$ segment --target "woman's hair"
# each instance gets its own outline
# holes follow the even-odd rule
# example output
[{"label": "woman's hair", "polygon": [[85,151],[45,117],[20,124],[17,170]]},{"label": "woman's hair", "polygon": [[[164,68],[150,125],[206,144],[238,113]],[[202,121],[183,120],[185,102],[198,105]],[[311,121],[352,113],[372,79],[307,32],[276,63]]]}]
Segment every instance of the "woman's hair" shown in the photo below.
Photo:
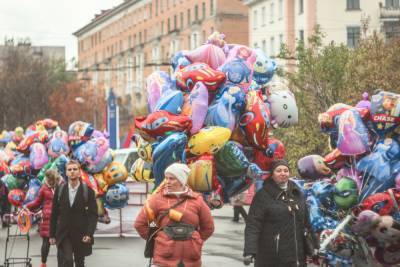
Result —
[{"label": "woman's hair", "polygon": [[53,169],[48,169],[45,173],[46,180],[54,184],[58,184],[60,179],[60,176],[57,170]]}]

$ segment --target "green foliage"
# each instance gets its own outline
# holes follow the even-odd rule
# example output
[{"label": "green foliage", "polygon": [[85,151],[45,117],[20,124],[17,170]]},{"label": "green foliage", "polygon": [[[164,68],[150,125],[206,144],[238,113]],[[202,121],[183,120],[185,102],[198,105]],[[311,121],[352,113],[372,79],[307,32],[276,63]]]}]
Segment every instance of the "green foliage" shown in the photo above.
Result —
[{"label": "green foliage", "polygon": [[362,92],[367,91],[371,94],[379,88],[399,93],[400,87],[400,67],[400,41],[394,41],[386,43],[376,35],[360,41],[359,46],[355,49],[351,49],[342,44],[338,45],[333,42],[327,45],[322,45],[323,35],[317,26],[314,36],[309,37],[307,44],[298,43],[295,53],[291,54],[288,50],[281,50],[281,57],[290,60],[296,60],[296,68],[278,72],[289,81],[289,86],[295,95],[299,110],[299,125],[288,129],[278,129],[273,132],[285,145],[287,152],[287,157],[291,165],[292,169],[296,169],[296,163],[301,157],[311,154],[325,155],[330,149],[328,136],[320,131],[318,120],[318,114],[326,111],[331,106],[336,103],[356,104],[361,98]]}]

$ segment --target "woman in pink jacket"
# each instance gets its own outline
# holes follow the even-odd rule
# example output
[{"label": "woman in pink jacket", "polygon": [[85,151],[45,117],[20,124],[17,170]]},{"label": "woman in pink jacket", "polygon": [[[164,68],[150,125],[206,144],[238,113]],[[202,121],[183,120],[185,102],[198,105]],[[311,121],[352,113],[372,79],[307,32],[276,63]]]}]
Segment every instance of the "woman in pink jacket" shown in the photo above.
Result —
[{"label": "woman in pink jacket", "polygon": [[56,170],[50,169],[45,172],[45,180],[43,184],[40,189],[39,193],[35,200],[27,204],[26,204],[25,208],[31,211],[34,211],[41,207],[42,207],[42,220],[40,224],[40,236],[42,237],[41,258],[41,267],[46,267],[47,258],[49,253],[50,246],[49,239],[50,223],[51,213],[55,187],[59,181],[59,175]]},{"label": "woman in pink jacket", "polygon": [[[156,193],[149,198],[136,219],[135,228],[142,238],[147,239],[148,237],[149,224],[154,221],[162,230],[157,233],[155,240],[153,266],[162,267],[175,267],[179,266],[190,267],[201,267],[201,253],[203,244],[212,234],[214,230],[214,224],[210,210],[199,193],[194,192],[186,185],[190,170],[187,165],[179,163],[174,163],[165,170],[165,185]],[[179,202],[180,204],[170,209],[173,206]],[[167,215],[162,216],[163,212]]]}]

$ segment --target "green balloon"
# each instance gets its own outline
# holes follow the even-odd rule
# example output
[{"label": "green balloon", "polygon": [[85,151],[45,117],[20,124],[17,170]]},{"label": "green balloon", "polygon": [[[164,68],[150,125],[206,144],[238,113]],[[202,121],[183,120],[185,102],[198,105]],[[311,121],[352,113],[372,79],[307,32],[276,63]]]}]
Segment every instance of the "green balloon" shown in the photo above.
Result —
[{"label": "green balloon", "polygon": [[215,156],[217,173],[222,177],[237,177],[245,174],[250,163],[247,158],[244,154],[242,150],[233,142],[229,141],[217,152]]},{"label": "green balloon", "polygon": [[10,174],[5,174],[1,179],[4,184],[5,184],[9,191],[13,190],[14,189],[22,188],[25,185],[26,181],[25,179],[16,178],[14,175]]},{"label": "green balloon", "polygon": [[37,177],[42,183],[43,181],[45,176],[45,172],[49,169],[51,168],[52,164],[52,163],[50,160],[48,163],[44,165],[38,174]]},{"label": "green balloon", "polygon": [[356,182],[352,179],[348,177],[342,177],[335,185],[334,200],[338,206],[338,207],[342,209],[347,210],[356,205],[357,204],[358,196],[358,190]]}]

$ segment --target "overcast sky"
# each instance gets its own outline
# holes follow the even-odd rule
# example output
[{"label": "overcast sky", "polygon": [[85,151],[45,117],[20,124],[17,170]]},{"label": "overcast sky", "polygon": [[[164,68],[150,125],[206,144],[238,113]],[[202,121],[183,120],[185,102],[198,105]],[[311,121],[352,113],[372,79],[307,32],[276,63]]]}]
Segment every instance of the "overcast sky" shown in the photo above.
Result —
[{"label": "overcast sky", "polygon": [[0,43],[4,44],[5,37],[14,37],[14,39],[29,37],[34,45],[53,45],[66,47],[66,58],[68,62],[73,57],[77,58],[77,42],[72,33],[89,23],[96,13],[100,13],[100,10],[113,7],[123,2],[123,0],[0,0]]}]

